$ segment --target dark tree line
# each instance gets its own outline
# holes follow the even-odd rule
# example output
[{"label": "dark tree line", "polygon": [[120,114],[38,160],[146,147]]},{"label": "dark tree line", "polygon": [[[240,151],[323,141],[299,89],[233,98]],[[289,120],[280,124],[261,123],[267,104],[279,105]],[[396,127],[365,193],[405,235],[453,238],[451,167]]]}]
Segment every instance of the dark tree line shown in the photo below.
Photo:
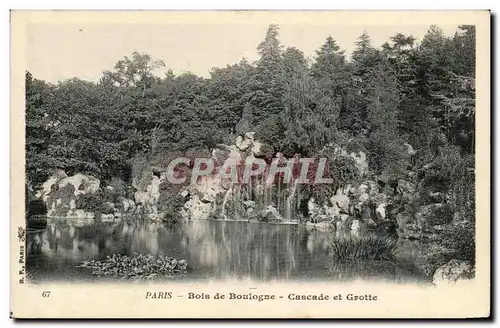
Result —
[{"label": "dark tree line", "polygon": [[284,48],[280,42],[278,26],[270,25],[264,40],[257,47],[260,57],[254,64],[243,59],[237,64],[212,69],[208,79],[190,73],[176,76],[170,70],[163,78],[153,75],[154,69],[167,65],[147,54],[136,53],[117,62],[114,68],[104,72],[98,84],[76,78],[52,84],[38,79],[26,72],[26,159],[28,180],[35,185],[45,180],[58,167],[71,174],[75,172],[90,173],[106,181],[115,176],[129,182],[134,163],[139,159],[168,158],[173,154],[207,152],[217,143],[233,141],[237,134],[255,130],[258,137],[286,155],[315,156],[331,143],[342,144],[353,141],[367,152],[373,174],[397,174],[408,167],[405,143],[410,144],[417,153],[415,165],[423,165],[444,154],[454,153],[460,160],[470,158],[474,152],[475,74],[475,26],[460,26],[453,37],[446,37],[438,27],[432,26],[419,45],[412,36],[398,33],[380,47],[374,46],[366,33],[360,36],[350,59],[329,35],[310,61],[297,47]]}]

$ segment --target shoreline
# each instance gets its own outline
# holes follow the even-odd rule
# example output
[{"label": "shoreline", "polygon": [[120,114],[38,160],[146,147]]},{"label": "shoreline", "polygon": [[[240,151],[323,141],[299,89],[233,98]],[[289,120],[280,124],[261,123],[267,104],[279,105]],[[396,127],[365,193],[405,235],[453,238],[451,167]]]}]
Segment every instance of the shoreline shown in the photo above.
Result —
[{"label": "shoreline", "polygon": [[[154,222],[175,222],[173,221],[168,221],[160,219],[156,219],[134,215],[126,216],[102,219],[94,218],[88,218],[66,217],[61,216],[47,217],[42,216],[29,218],[28,217],[27,222],[32,221],[41,221],[46,220],[47,222],[54,221],[79,221],[91,223],[98,222],[111,222],[131,219]],[[315,229],[325,231],[329,231],[329,222],[323,222],[316,223],[306,222],[300,222],[297,220],[282,222],[266,222],[253,220],[239,219],[185,219],[179,223],[195,221],[205,221],[228,222],[236,222],[253,223],[275,225],[279,225],[302,226],[309,229]]]}]

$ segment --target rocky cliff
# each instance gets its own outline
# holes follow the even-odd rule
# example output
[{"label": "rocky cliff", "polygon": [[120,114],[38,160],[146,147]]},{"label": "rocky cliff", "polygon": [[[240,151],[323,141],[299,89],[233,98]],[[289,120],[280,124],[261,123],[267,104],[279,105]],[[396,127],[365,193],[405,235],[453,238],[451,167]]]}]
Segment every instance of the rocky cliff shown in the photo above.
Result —
[{"label": "rocky cliff", "polygon": [[[437,281],[446,280],[456,280],[473,275],[473,264],[454,258],[456,250],[432,242],[439,241],[444,233],[465,224],[451,209],[451,193],[439,182],[434,182],[437,168],[430,164],[397,176],[375,176],[370,174],[366,155],[361,151],[348,151],[337,145],[329,145],[329,158],[334,166],[329,168],[342,179],[319,190],[315,186],[297,184],[293,179],[289,184],[270,183],[261,177],[254,177],[248,184],[232,183],[219,169],[223,167],[236,167],[240,174],[246,159],[253,158],[287,160],[281,153],[274,153],[271,147],[255,139],[254,134],[250,132],[238,137],[232,145],[218,145],[212,150],[211,159],[215,164],[213,174],[201,177],[196,183],[173,188],[168,182],[166,169],[150,165],[133,178],[131,186],[116,187],[108,182],[103,186],[98,178],[80,173],[70,176],[58,169],[41,187],[35,195],[29,193],[29,203],[38,202],[46,207],[48,217],[58,217],[88,219],[113,219],[125,216],[133,216],[155,220],[205,220],[209,219],[304,223],[314,228],[345,231],[356,234],[363,230],[375,230],[397,234],[402,239],[429,241],[426,263],[421,269]],[[342,170],[344,165],[351,165],[356,174],[347,174]]]}]

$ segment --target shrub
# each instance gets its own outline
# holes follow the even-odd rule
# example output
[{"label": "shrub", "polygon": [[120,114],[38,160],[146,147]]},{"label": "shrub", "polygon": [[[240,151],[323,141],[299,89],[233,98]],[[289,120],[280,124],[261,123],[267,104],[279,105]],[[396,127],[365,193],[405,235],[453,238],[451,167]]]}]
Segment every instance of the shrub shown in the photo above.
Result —
[{"label": "shrub", "polygon": [[103,203],[108,201],[113,202],[111,195],[107,194],[101,190],[96,191],[98,192],[93,193],[85,194],[78,197],[76,201],[76,208],[86,210],[84,211],[96,213],[101,213]]},{"label": "shrub", "polygon": [[470,170],[474,167],[474,156],[468,156],[461,159],[454,169],[452,189],[452,194],[451,202],[454,212],[461,218],[465,220],[474,220],[475,216],[475,179],[474,170]]},{"label": "shrub", "polygon": [[[475,191],[474,160],[473,156],[461,156],[459,147],[450,145],[439,148],[439,153],[430,167],[426,172],[420,184],[423,191],[421,193],[426,194],[430,191],[434,191],[438,190],[451,195],[451,199],[434,214],[433,224],[439,224],[448,223],[453,220],[455,222],[449,225],[443,232],[441,237],[438,243],[440,247],[444,248],[453,253],[453,258],[469,261],[473,264],[475,263]],[[437,265],[445,264],[447,260],[451,259],[451,255],[432,261]],[[426,198],[422,197],[422,202],[425,202]]]},{"label": "shrub", "polygon": [[454,258],[467,261],[470,261],[473,266],[475,263],[475,225],[473,221],[465,221],[464,223],[450,226],[450,229],[444,231],[443,236],[441,241],[442,245],[452,250],[456,251]]},{"label": "shrub", "polygon": [[366,154],[368,151],[365,146],[367,143],[366,137],[359,135],[353,138],[353,137],[340,131],[336,131],[334,138],[334,143],[340,145],[349,153],[357,153],[362,152]]},{"label": "shrub", "polygon": [[[307,193],[315,198],[319,204],[329,204],[329,200],[338,188],[350,184],[354,184],[360,177],[360,172],[356,164],[356,161],[350,156],[343,153],[341,149],[332,144],[321,150],[315,157],[315,162],[310,165],[307,177],[310,181],[315,181],[317,174],[323,173],[322,177],[332,179],[334,183],[320,184],[307,184],[305,187]],[[318,172],[317,167],[322,157],[327,159],[324,172]]]},{"label": "shrub", "polygon": [[237,135],[233,133],[226,133],[222,138],[222,143],[226,145],[230,145],[234,144],[237,138]]},{"label": "shrub", "polygon": [[27,205],[26,211],[27,213],[27,217],[38,216],[42,216],[47,214],[47,209],[45,203],[42,201],[44,200],[37,199],[30,201]]},{"label": "shrub", "polygon": [[145,154],[140,154],[136,156],[131,160],[132,172],[132,176],[134,181],[134,185],[140,189],[144,188],[150,184],[152,176],[152,171],[151,167],[150,160]]},{"label": "shrub", "polygon": [[272,115],[260,121],[259,125],[255,129],[255,138],[273,147],[273,149],[277,149],[279,150],[283,149],[283,139],[284,131],[286,130],[280,117],[276,115]]},{"label": "shrub", "polygon": [[[422,199],[431,191],[447,192],[450,191],[454,194],[461,195],[469,189],[473,189],[474,182],[473,173],[472,176],[468,170],[469,167],[474,167],[473,159],[466,157],[462,158],[458,147],[450,145],[440,148],[438,156],[432,161],[430,167],[423,171],[424,176],[421,179],[420,185],[421,189]],[[459,201],[456,205],[460,206]]]},{"label": "shrub", "polygon": [[185,200],[180,194],[166,191],[161,193],[158,203],[158,208],[160,211],[165,213],[165,219],[171,221],[180,221],[180,212],[185,202]]},{"label": "shrub", "polygon": [[409,163],[409,156],[401,140],[397,138],[389,138],[379,133],[376,133],[368,139],[365,145],[370,169],[377,174],[383,174],[400,176],[404,175]]},{"label": "shrub", "polygon": [[420,261],[418,264],[419,269],[427,276],[431,277],[437,269],[441,266],[445,264],[456,256],[456,251],[447,248],[442,245],[432,243],[424,246],[423,254],[423,261]]},{"label": "shrub", "polygon": [[389,237],[369,235],[368,236],[356,237],[341,237],[332,239],[329,244],[330,248],[330,253],[332,260],[348,261],[367,260],[374,260],[393,261],[397,252],[397,243],[395,239]]},{"label": "shrub", "polygon": [[451,222],[453,218],[453,213],[451,205],[447,204],[443,204],[442,206],[438,206],[430,205],[430,209],[425,218],[426,220],[425,224],[431,227],[437,225],[443,225],[447,224]]}]

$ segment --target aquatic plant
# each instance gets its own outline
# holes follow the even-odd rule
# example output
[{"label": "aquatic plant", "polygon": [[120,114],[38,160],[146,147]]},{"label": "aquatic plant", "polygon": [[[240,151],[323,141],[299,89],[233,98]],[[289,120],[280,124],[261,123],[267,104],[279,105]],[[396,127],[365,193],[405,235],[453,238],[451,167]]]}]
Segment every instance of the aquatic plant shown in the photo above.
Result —
[{"label": "aquatic plant", "polygon": [[84,261],[79,267],[92,269],[92,275],[98,276],[117,277],[127,279],[132,279],[151,278],[163,276],[175,276],[184,274],[187,270],[187,260],[183,259],[179,260],[171,257],[157,256],[150,254],[133,254],[132,256],[116,254],[108,255],[103,261],[92,259]]},{"label": "aquatic plant", "polygon": [[366,235],[368,236],[354,237],[356,236],[348,237],[344,236],[332,239],[329,243],[331,260],[374,260],[389,261],[394,260],[397,250],[397,244],[395,239],[388,237],[382,236]]}]

